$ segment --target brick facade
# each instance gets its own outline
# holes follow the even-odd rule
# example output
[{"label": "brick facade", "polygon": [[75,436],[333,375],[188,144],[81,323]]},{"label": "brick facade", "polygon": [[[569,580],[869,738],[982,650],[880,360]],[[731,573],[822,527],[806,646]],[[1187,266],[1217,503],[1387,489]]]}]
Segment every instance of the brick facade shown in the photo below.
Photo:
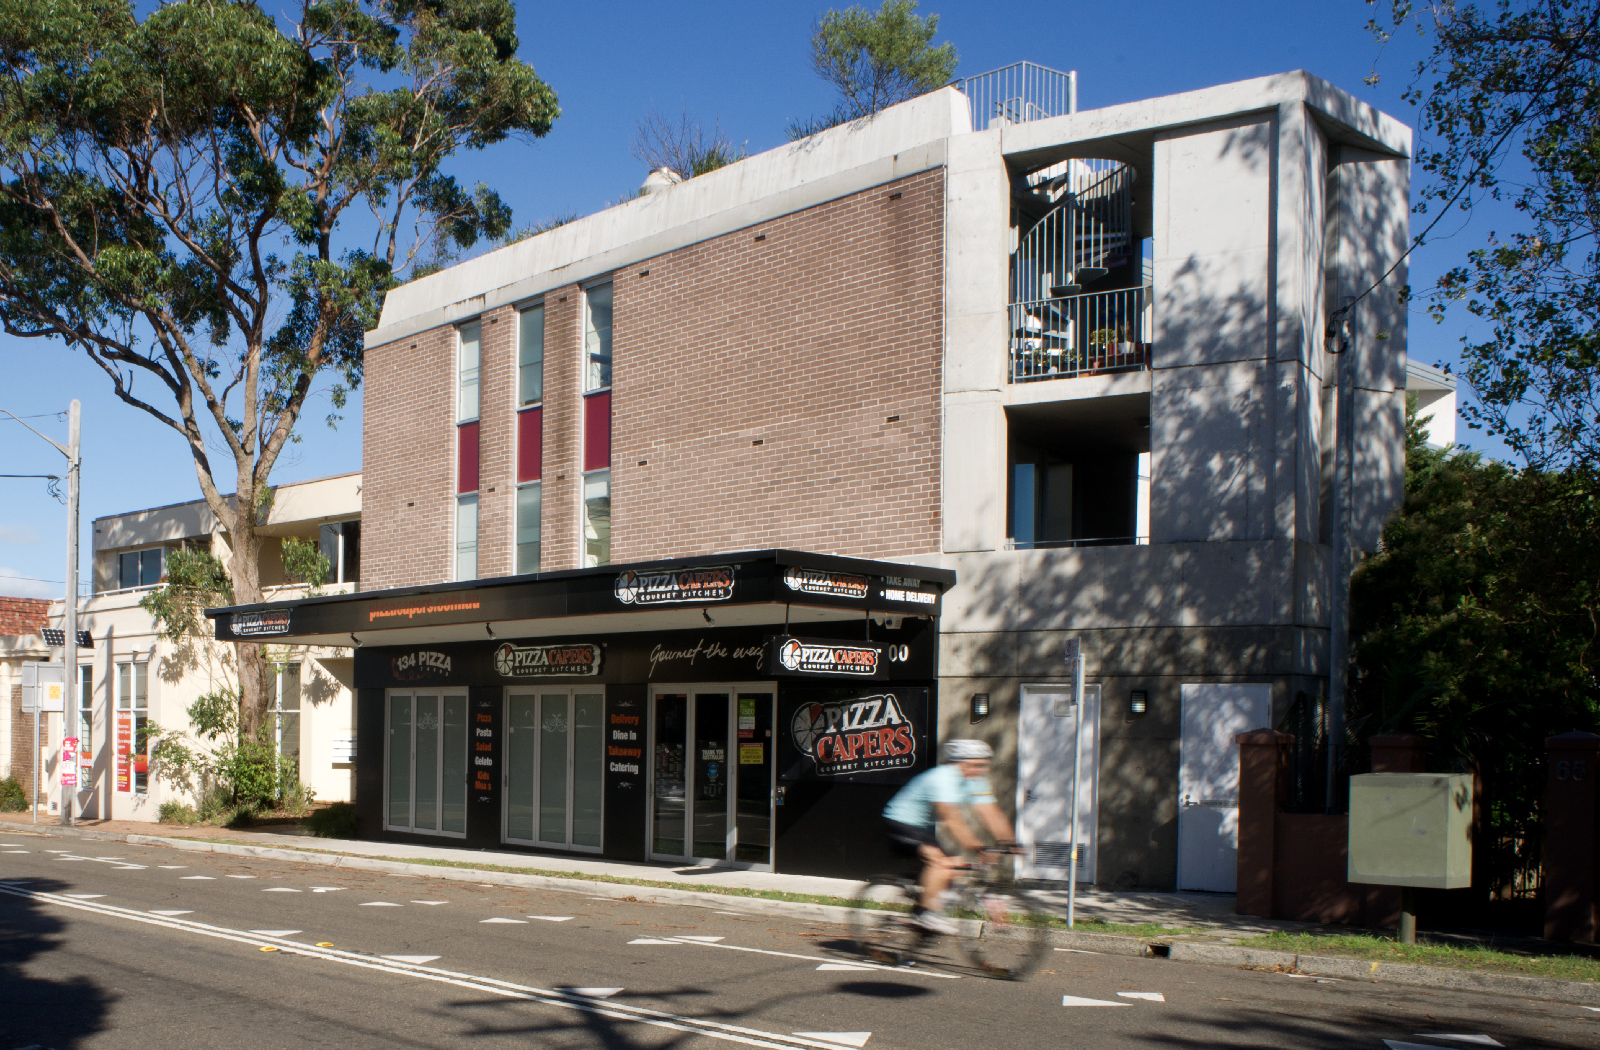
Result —
[{"label": "brick facade", "polygon": [[[613,562],[784,546],[859,557],[894,558],[939,550],[940,401],[943,337],[944,172],[935,169],[630,265],[614,274]],[[443,326],[367,353],[364,428],[364,590],[435,583],[451,579],[454,481],[454,326]],[[574,284],[546,292],[542,486],[542,568],[549,572],[581,566],[582,292]],[[483,315],[479,576],[506,576],[515,570],[515,311],[508,306]]]},{"label": "brick facade", "polygon": [[14,597],[0,597],[0,636],[37,634],[40,629],[48,625],[49,600]]}]

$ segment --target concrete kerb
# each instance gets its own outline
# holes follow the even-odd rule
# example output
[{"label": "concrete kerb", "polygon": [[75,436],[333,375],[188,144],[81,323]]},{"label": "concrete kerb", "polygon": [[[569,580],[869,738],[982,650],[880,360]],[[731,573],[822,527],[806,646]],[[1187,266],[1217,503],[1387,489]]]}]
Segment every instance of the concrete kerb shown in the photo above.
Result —
[{"label": "concrete kerb", "polygon": [[[1209,963],[1310,976],[1507,995],[1588,1006],[1600,1006],[1600,983],[1370,961],[1357,958],[1319,956],[1177,939],[1148,938],[1070,930],[1051,930],[1047,939],[1051,947],[1133,957],[1162,957],[1173,961]],[[842,906],[776,900],[687,889],[640,886],[577,878],[419,864],[355,855],[143,835],[54,827],[5,829],[13,833],[91,838],[193,851],[294,861],[348,869],[423,876],[463,882],[545,889],[647,903],[680,904],[848,924],[856,909]],[[960,932],[968,937],[974,932],[969,926]]]}]

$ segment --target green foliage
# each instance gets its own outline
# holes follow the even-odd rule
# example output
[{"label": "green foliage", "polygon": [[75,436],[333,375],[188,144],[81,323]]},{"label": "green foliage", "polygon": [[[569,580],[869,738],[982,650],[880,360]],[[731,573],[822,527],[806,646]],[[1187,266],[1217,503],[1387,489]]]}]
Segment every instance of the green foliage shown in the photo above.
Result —
[{"label": "green foliage", "polygon": [[187,825],[198,823],[201,818],[198,811],[193,806],[176,801],[169,801],[161,804],[158,813],[159,823]]},{"label": "green foliage", "polygon": [[743,159],[746,155],[745,144],[735,146],[716,122],[708,130],[684,110],[679,120],[674,121],[659,112],[654,111],[636,125],[632,153],[652,172],[665,168],[685,180],[714,171]]},{"label": "green foliage", "polygon": [[1489,325],[1489,339],[1463,339],[1464,374],[1479,399],[1460,409],[1469,426],[1502,438],[1526,464],[1544,469],[1600,469],[1600,254],[1600,135],[1594,133],[1600,104],[1600,0],[1507,0],[1495,3],[1416,4],[1413,0],[1368,0],[1388,10],[1382,24],[1370,23],[1381,40],[1409,25],[1432,38],[1432,50],[1418,68],[1407,98],[1420,107],[1424,146],[1417,151],[1416,164],[1431,177],[1421,191],[1419,210],[1438,212],[1490,200],[1509,202],[1521,218],[1509,236],[1491,232],[1485,244],[1439,280],[1432,311],[1437,317],[1457,301]]},{"label": "green foliage", "polygon": [[354,806],[345,802],[336,802],[327,806],[319,808],[311,812],[303,825],[313,836],[332,838],[353,839],[357,837],[358,825],[357,813]]},{"label": "green foliage", "polygon": [[26,791],[14,775],[0,780],[0,812],[23,812],[28,808]]},{"label": "green foliage", "polygon": [[860,6],[827,11],[814,26],[811,61],[817,74],[836,88],[841,102],[829,117],[790,123],[789,134],[794,140],[838,124],[863,117],[950,83],[959,59],[953,43],[931,46],[939,23],[938,15],[918,16],[916,0],[886,0],[876,14]]},{"label": "green foliage", "polygon": [[1487,845],[1497,887],[1538,864],[1545,737],[1569,730],[1600,730],[1600,483],[1594,472],[1522,470],[1469,453],[1450,454],[1425,447],[1413,411],[1408,432],[1406,497],[1402,508],[1385,528],[1380,551],[1354,573],[1351,598],[1353,675],[1350,720],[1364,738],[1380,732],[1415,731],[1434,741],[1435,761],[1460,769],[1480,769],[1496,837]]},{"label": "green foliage", "polygon": [[227,569],[211,551],[198,548],[183,547],[169,550],[166,560],[166,584],[148,593],[139,600],[140,607],[153,615],[160,636],[170,641],[207,638],[211,635],[209,622],[204,618],[204,609],[233,604],[233,590]]},{"label": "green foliage", "polygon": [[331,560],[321,552],[317,541],[288,537],[282,541],[282,559],[285,578],[290,581],[307,585],[311,595],[319,594],[331,568]]}]

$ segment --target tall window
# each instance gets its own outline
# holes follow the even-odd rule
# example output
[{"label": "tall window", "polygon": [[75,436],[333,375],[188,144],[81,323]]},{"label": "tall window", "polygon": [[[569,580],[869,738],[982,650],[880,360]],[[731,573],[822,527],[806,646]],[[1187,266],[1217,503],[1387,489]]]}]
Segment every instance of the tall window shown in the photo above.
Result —
[{"label": "tall window", "polygon": [[123,589],[155,586],[159,584],[164,566],[164,548],[151,548],[145,550],[124,552],[118,555],[118,588]]},{"label": "tall window", "polygon": [[611,535],[611,502],[609,469],[584,475],[584,523],[585,565],[591,567],[610,563]]},{"label": "tall window", "polygon": [[117,664],[117,707],[120,721],[131,720],[131,746],[127,760],[131,768],[132,792],[143,794],[148,793],[148,662]]},{"label": "tall window", "polygon": [[584,391],[588,392],[609,388],[612,384],[612,336],[613,284],[604,283],[585,290],[585,344],[586,362]]},{"label": "tall window", "polygon": [[[544,316],[542,304],[536,304],[521,311],[519,318],[519,348],[518,407],[524,407],[540,403],[542,399],[542,372],[544,352]],[[607,334],[607,345],[609,349],[609,320]],[[609,319],[609,306],[606,313]]]},{"label": "tall window", "polygon": [[79,735],[80,787],[86,787],[89,783],[88,775],[93,753],[93,697],[92,680],[93,666],[80,664],[79,671],[80,684],[79,693]]},{"label": "tall window", "polygon": [[386,771],[386,827],[391,830],[426,832],[460,837],[465,835],[468,780],[468,758],[467,695],[463,692],[445,693],[435,690],[392,692],[388,695]]},{"label": "tall window", "polygon": [[517,491],[517,574],[536,573],[540,571],[541,517],[541,485],[536,481],[520,487]]},{"label": "tall window", "polygon": [[477,579],[479,458],[480,362],[481,323],[475,320],[458,328],[457,378],[458,490],[456,516],[454,577],[458,580]]},{"label": "tall window", "polygon": [[299,662],[284,665],[277,675],[277,691],[274,708],[275,731],[277,748],[280,758],[294,761],[297,769],[300,750],[301,667]]}]

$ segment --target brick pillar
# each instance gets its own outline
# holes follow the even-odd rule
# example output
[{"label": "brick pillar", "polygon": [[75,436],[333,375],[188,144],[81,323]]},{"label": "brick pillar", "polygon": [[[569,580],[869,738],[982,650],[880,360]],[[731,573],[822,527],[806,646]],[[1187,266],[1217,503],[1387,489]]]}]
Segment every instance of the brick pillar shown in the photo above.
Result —
[{"label": "brick pillar", "polygon": [[1236,913],[1271,917],[1274,897],[1275,838],[1277,815],[1286,798],[1288,755],[1294,736],[1270,729],[1259,729],[1236,735],[1240,758],[1236,908]]},{"label": "brick pillar", "polygon": [[1417,773],[1426,772],[1426,738],[1413,734],[1384,734],[1370,738],[1372,773]]},{"label": "brick pillar", "polygon": [[1600,735],[1575,731],[1546,739],[1548,769],[1544,866],[1545,938],[1593,942],[1600,931],[1600,915],[1597,911],[1597,876],[1600,872],[1600,858],[1597,854],[1597,820],[1600,816]]}]

